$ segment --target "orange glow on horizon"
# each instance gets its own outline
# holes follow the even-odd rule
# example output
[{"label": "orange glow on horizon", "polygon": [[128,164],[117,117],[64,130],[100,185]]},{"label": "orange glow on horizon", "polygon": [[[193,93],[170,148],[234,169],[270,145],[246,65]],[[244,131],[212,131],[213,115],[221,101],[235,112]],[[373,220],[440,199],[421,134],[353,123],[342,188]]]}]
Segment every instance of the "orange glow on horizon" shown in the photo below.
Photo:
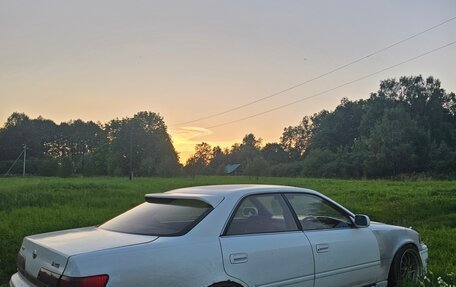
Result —
[{"label": "orange glow on horizon", "polygon": [[223,149],[232,146],[237,140],[229,141],[212,141],[204,140],[204,136],[208,135],[213,132],[204,128],[196,127],[181,127],[176,130],[170,131],[170,135],[174,146],[179,155],[179,159],[180,163],[185,165],[186,161],[194,154],[195,150],[195,145],[200,143],[205,142],[212,146],[212,147],[219,146]]}]

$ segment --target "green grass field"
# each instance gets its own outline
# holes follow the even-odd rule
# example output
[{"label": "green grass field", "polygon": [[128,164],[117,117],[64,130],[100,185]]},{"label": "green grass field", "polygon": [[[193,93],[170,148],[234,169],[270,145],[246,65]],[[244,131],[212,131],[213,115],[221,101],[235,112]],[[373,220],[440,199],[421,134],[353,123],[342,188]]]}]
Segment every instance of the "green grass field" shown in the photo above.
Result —
[{"label": "green grass field", "polygon": [[47,178],[0,178],[0,287],[6,287],[11,274],[15,272],[15,258],[23,237],[27,235],[58,230],[99,224],[111,217],[143,201],[144,193],[160,192],[179,187],[214,184],[255,183],[290,185],[310,188],[321,192],[337,201],[354,212],[369,215],[372,220],[415,228],[419,231],[430,250],[430,269],[437,275],[445,277],[447,273],[456,272],[456,181],[397,181],[375,180],[344,180],[293,178],[262,178],[258,179],[246,177],[210,177],[189,178],[138,178],[132,181],[121,178],[73,178],[69,179]]}]

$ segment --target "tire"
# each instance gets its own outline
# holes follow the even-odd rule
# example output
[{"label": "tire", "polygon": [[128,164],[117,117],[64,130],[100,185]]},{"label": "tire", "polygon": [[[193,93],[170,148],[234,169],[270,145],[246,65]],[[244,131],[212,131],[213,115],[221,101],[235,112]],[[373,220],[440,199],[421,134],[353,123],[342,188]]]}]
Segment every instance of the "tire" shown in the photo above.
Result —
[{"label": "tire", "polygon": [[392,262],[389,273],[388,280],[388,287],[393,287],[400,286],[401,283],[410,282],[414,283],[417,282],[422,272],[422,265],[420,256],[416,247],[412,245],[405,245],[398,250],[395,255]]},{"label": "tire", "polygon": [[242,287],[242,286],[236,283],[232,282],[219,282],[221,283],[216,283],[208,287]]}]

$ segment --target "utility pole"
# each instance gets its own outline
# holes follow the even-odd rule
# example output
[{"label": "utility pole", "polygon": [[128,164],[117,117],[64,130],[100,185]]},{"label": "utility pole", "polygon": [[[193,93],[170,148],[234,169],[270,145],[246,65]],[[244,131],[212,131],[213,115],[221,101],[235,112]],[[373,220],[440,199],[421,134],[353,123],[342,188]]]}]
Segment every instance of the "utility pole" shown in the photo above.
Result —
[{"label": "utility pole", "polygon": [[24,153],[23,162],[23,177],[25,177],[26,171],[26,150],[27,148],[26,144],[24,144],[23,149],[23,155]]},{"label": "utility pole", "polygon": [[132,163],[132,155],[133,157],[132,152],[132,132],[130,129],[130,135],[129,152],[129,180],[132,180],[133,176]]}]

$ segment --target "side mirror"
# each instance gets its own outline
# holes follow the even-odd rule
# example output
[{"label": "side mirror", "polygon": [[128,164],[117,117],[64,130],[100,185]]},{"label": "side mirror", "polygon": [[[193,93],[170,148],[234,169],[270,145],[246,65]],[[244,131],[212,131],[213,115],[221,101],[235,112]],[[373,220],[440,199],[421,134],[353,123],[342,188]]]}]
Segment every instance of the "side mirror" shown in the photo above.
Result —
[{"label": "side mirror", "polygon": [[366,215],[355,215],[354,222],[356,227],[368,227],[370,224],[370,220],[368,216]]}]

